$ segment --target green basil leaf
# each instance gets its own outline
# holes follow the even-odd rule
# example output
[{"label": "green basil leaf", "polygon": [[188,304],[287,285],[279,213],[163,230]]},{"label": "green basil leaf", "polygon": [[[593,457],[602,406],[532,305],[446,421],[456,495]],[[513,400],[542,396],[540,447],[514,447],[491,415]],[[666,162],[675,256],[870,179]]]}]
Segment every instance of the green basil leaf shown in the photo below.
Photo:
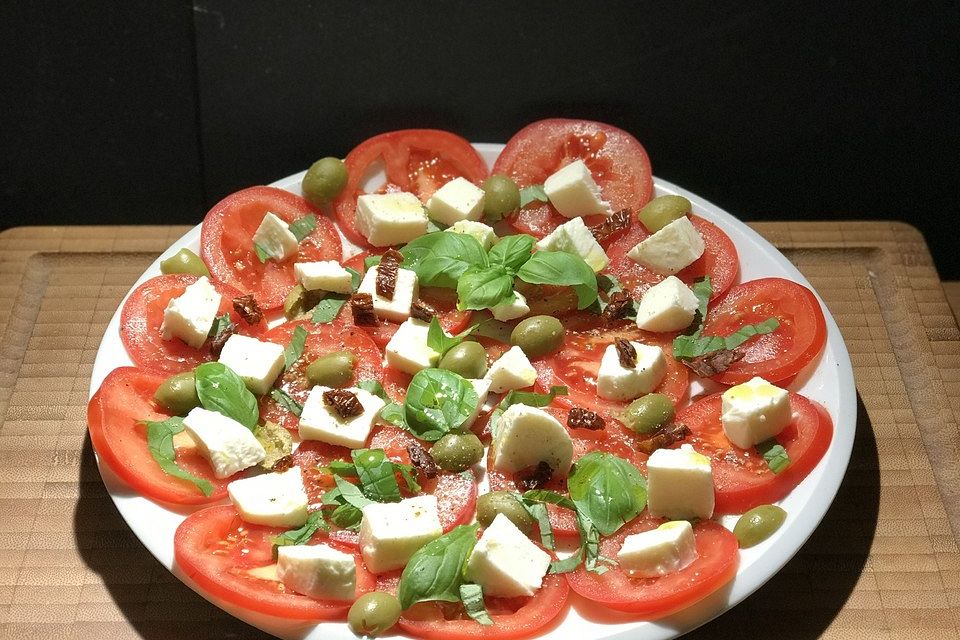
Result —
[{"label": "green basil leaf", "polygon": [[413,466],[409,464],[394,463],[394,467],[397,472],[399,472],[404,481],[409,492],[416,494],[420,493],[422,489],[421,485],[417,482],[417,474]]},{"label": "green basil leaf", "polygon": [[521,495],[524,501],[552,504],[574,511],[577,509],[576,504],[568,497],[556,492],[548,490],[530,490]]},{"label": "green basil leaf", "polygon": [[458,345],[478,327],[474,325],[455,335],[451,336],[447,335],[440,324],[438,319],[435,315],[431,320],[428,330],[427,343],[428,347],[437,352],[440,358],[448,351],[452,348]]},{"label": "green basil leaf", "polygon": [[549,518],[549,514],[544,504],[538,502],[528,501],[521,499],[520,502],[527,512],[536,520],[540,534],[542,544],[546,549],[555,550],[555,540]]},{"label": "green basil leaf", "polygon": [[302,355],[308,333],[304,327],[298,325],[294,330],[290,342],[284,350],[285,370],[288,370]]},{"label": "green basil leaf", "polygon": [[209,337],[214,338],[225,332],[230,331],[235,327],[229,314],[225,313],[220,316],[216,317],[214,322],[208,334]]},{"label": "green basil leaf", "polygon": [[694,320],[690,325],[694,328],[693,335],[700,336],[704,327],[706,319],[709,302],[712,295],[712,282],[709,276],[696,280],[691,289],[698,301],[698,308],[696,312]]},{"label": "green basil leaf", "polygon": [[336,475],[334,475],[336,486],[343,503],[351,505],[357,509],[361,510],[366,506],[373,503],[374,501],[366,497],[360,488]]},{"label": "green basil leaf", "polygon": [[578,309],[584,309],[590,306],[598,298],[598,288],[596,275],[591,267],[580,257],[571,253],[550,251],[537,251],[519,270],[516,276],[525,282],[532,284],[546,284],[573,287],[578,297]]},{"label": "green basil leaf", "polygon": [[239,422],[251,430],[255,428],[259,419],[259,409],[256,396],[248,390],[241,378],[224,364],[217,362],[209,362],[199,365],[195,370],[195,381],[198,397],[203,408],[218,412]]},{"label": "green basil leaf", "polygon": [[482,589],[479,585],[473,584],[461,584],[459,590],[462,603],[467,614],[475,621],[484,626],[491,626],[494,624],[487,611],[484,602]]},{"label": "green basil leaf", "polygon": [[608,568],[598,565],[599,560],[613,563],[599,554],[600,544],[600,534],[598,529],[588,516],[578,511],[577,516],[577,520],[578,528],[581,539],[581,549],[583,554],[585,569],[590,572],[596,573],[601,576]]},{"label": "green basil leaf", "polygon": [[403,267],[417,272],[419,286],[435,286],[456,289],[459,278],[469,269],[476,266],[487,267],[487,256],[481,244],[474,237],[464,234],[445,233],[441,231],[427,234],[415,239],[399,250],[404,257]]},{"label": "green basil leaf", "polygon": [[776,474],[780,473],[790,466],[791,461],[787,452],[784,447],[773,438],[756,445],[756,449],[764,458],[772,472]]},{"label": "green basil leaf", "polygon": [[521,404],[534,407],[548,407],[555,397],[559,395],[568,395],[568,388],[564,386],[552,386],[548,394],[544,394],[533,392],[528,392],[513,390],[507,393],[492,412],[489,421],[491,433],[495,434],[498,420],[505,411],[511,406],[515,404]]},{"label": "green basil leaf", "polygon": [[357,384],[357,387],[366,391],[376,396],[385,401],[389,402],[389,398],[383,386],[379,381],[370,379],[361,381]]},{"label": "green basil leaf", "polygon": [[431,368],[422,370],[415,375],[408,386],[404,408],[404,412],[407,428],[418,438],[432,442],[438,440],[444,435],[459,428],[475,411],[479,402],[479,397],[473,385],[458,374],[444,370]]},{"label": "green basil leaf", "polygon": [[309,214],[296,220],[288,226],[289,230],[296,238],[298,242],[302,242],[317,226],[317,220],[315,214]]},{"label": "green basil leaf", "polygon": [[510,273],[515,274],[518,269],[530,259],[535,240],[532,236],[524,234],[503,237],[488,253],[488,259],[490,264],[504,267]]},{"label": "green basil leaf", "polygon": [[364,270],[367,271],[380,263],[382,259],[382,255],[370,255],[364,258]]},{"label": "green basil leaf", "polygon": [[368,498],[377,502],[397,502],[401,501],[401,496],[395,473],[395,464],[389,460],[382,449],[359,449],[351,452],[351,456],[355,466],[362,488],[363,494]]},{"label": "green basil leaf", "polygon": [[711,353],[715,351],[726,349],[734,349],[756,335],[767,334],[776,330],[780,326],[778,318],[772,317],[764,321],[756,324],[745,325],[731,335],[723,337],[717,336],[680,335],[675,338],[673,344],[674,357],[680,359],[690,359]]},{"label": "green basil leaf", "polygon": [[571,572],[575,570],[583,560],[583,549],[581,548],[572,555],[564,559],[553,561],[550,564],[548,572],[550,574],[562,574]]},{"label": "green basil leaf", "polygon": [[[602,297],[598,296],[597,300],[588,308],[589,311],[598,315],[602,313],[608,305],[608,301],[612,294],[624,291],[621,283],[615,276],[608,274],[597,274],[597,278],[598,290],[606,295],[606,300]],[[631,310],[622,317],[628,319],[636,319],[637,306],[636,302],[631,299]]]},{"label": "green basil leaf", "polygon": [[344,503],[336,507],[329,516],[330,521],[335,525],[343,529],[354,531],[358,531],[362,520],[362,510],[348,503]]},{"label": "green basil leaf", "polygon": [[601,534],[608,536],[614,534],[625,524],[639,515],[646,505],[647,495],[645,478],[636,467],[625,460],[605,452],[591,452],[579,459],[572,469],[567,483],[571,499],[577,507],[577,511],[587,516]]},{"label": "green basil leaf", "polygon": [[354,269],[349,267],[343,267],[347,272],[351,274],[351,288],[353,292],[356,292],[362,280],[362,277],[360,273]]},{"label": "green basil leaf", "polygon": [[395,402],[389,402],[381,409],[380,418],[389,424],[408,430],[405,414],[404,406]]},{"label": "green basil leaf", "polygon": [[520,189],[520,202],[519,207],[522,209],[532,202],[537,201],[545,203],[549,201],[542,184],[534,184]]},{"label": "green basil leaf", "polygon": [[338,475],[342,477],[358,477],[358,472],[355,464],[351,462],[347,462],[339,460],[332,460],[329,464],[321,468],[332,475]]},{"label": "green basil leaf", "polygon": [[460,587],[464,582],[463,572],[467,560],[477,541],[476,536],[479,524],[458,526],[448,533],[428,543],[415,552],[401,574],[398,591],[398,596],[402,609],[406,610],[414,604],[426,601],[439,601],[456,602],[460,601]]},{"label": "green basil leaf", "polygon": [[254,242],[254,248],[258,259],[261,263],[265,263],[271,258],[271,254],[258,244]]},{"label": "green basil leaf", "polygon": [[329,531],[329,527],[323,518],[322,513],[318,511],[314,511],[309,514],[305,523],[302,527],[285,532],[272,538],[272,544],[276,546],[301,545],[307,544],[316,532],[320,530]]},{"label": "green basil leaf", "polygon": [[461,310],[479,310],[489,308],[512,298],[513,294],[513,279],[502,266],[472,268],[463,273],[457,284],[458,306]]},{"label": "green basil leaf", "polygon": [[279,388],[275,388],[270,390],[270,395],[272,399],[289,412],[299,417],[302,414],[303,406],[286,392]]},{"label": "green basil leaf", "polygon": [[337,294],[330,294],[319,301],[313,310],[312,318],[311,319],[313,323],[327,323],[331,322],[337,317],[341,310],[348,300],[348,296]]},{"label": "green basil leaf", "polygon": [[173,444],[173,436],[184,430],[183,417],[172,417],[162,421],[142,421],[147,428],[147,445],[151,455],[165,473],[169,475],[192,483],[206,496],[211,496],[215,488],[209,481],[196,477],[178,466],[176,462],[176,453]]}]

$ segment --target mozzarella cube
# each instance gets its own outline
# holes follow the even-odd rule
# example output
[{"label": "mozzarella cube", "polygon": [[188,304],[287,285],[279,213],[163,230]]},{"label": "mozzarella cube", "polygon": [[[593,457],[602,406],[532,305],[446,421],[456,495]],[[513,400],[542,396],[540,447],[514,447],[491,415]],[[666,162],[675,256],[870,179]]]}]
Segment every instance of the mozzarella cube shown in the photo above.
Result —
[{"label": "mozzarella cube", "polygon": [[353,555],[339,551],[325,544],[299,545],[278,546],[277,551],[277,576],[286,587],[296,592],[314,598],[321,599],[353,601],[356,596],[356,563]]},{"label": "mozzarella cube", "polygon": [[223,479],[260,462],[266,457],[266,451],[250,430],[235,420],[217,412],[195,407],[184,417],[183,426],[196,441],[201,454],[210,461],[215,477]]},{"label": "mozzarella cube", "polygon": [[536,370],[520,347],[513,346],[491,365],[484,377],[491,382],[490,391],[497,393],[502,393],[509,390],[516,390],[526,388],[534,384],[537,376]]},{"label": "mozzarella cube", "polygon": [[353,275],[336,261],[329,260],[294,264],[294,269],[296,277],[304,289],[312,291],[317,290],[348,294],[353,291]]},{"label": "mozzarella cube", "polygon": [[531,311],[524,296],[518,292],[514,292],[513,298],[506,302],[495,305],[489,309],[495,320],[503,321],[507,321],[525,316]]},{"label": "mozzarella cube", "polygon": [[484,250],[489,250],[499,239],[491,226],[483,223],[470,220],[462,220],[455,223],[445,230],[448,232],[464,234],[473,236],[481,245]]},{"label": "mozzarella cube", "polygon": [[296,237],[289,229],[289,225],[273,213],[267,212],[253,236],[253,242],[273,260],[280,262],[298,254],[299,243]]},{"label": "mozzarella cube", "polygon": [[366,194],[358,197],[356,212],[356,228],[374,246],[383,247],[406,243],[426,233],[428,225],[428,218],[418,198],[413,193],[400,192],[381,194]]},{"label": "mozzarella cube", "polygon": [[692,445],[684,444],[678,449],[657,449],[650,457],[647,464],[648,476],[648,509],[651,515],[673,519],[708,518],[712,517],[715,503],[713,477],[710,458],[694,451]]},{"label": "mozzarella cube", "polygon": [[541,462],[548,463],[556,476],[565,477],[569,473],[573,456],[573,445],[569,433],[559,421],[550,414],[541,409],[521,404],[514,404],[505,410],[497,422],[490,450],[493,461],[493,468],[498,471],[513,473],[536,466]]},{"label": "mozzarella cube", "polygon": [[469,556],[466,569],[466,579],[481,586],[484,596],[507,597],[533,596],[542,585],[542,581],[550,566],[551,557],[528,538],[503,514],[498,514],[490,525],[486,528]]},{"label": "mozzarella cube", "polygon": [[617,557],[620,568],[632,577],[658,577],[680,571],[694,562],[698,556],[695,539],[691,524],[684,520],[666,522],[655,529],[632,535],[626,536]]},{"label": "mozzarella cube", "polygon": [[308,498],[304,489],[300,466],[296,466],[282,473],[270,473],[232,481],[227,488],[230,499],[244,521],[254,524],[290,528],[299,527],[306,523]]},{"label": "mozzarella cube", "polygon": [[484,191],[463,177],[457,177],[444,185],[433,194],[426,203],[426,209],[428,216],[432,219],[449,226],[464,220],[477,221],[482,217],[484,204]]},{"label": "mozzarella cube", "polygon": [[544,190],[551,203],[558,212],[565,217],[570,218],[587,215],[600,214],[611,215],[611,206],[603,199],[601,191],[583,160],[577,160],[562,168],[547,178],[544,182]]},{"label": "mozzarella cube", "polygon": [[728,440],[742,449],[747,449],[776,436],[793,420],[789,392],[768,382],[760,377],[755,377],[749,381],[727,389],[722,395],[722,406],[721,423]]},{"label": "mozzarella cube", "polygon": [[536,243],[536,249],[543,251],[558,251],[570,253],[581,257],[595,272],[599,272],[609,264],[609,258],[581,217],[577,217],[559,226],[551,233]]},{"label": "mozzarella cube", "polygon": [[244,382],[250,391],[257,395],[263,395],[267,393],[284,367],[284,346],[270,342],[266,342],[238,334],[233,334],[227,340],[223,347],[218,361],[233,370]]},{"label": "mozzarella cube", "polygon": [[693,225],[688,217],[684,216],[670,223],[632,248],[627,255],[636,262],[664,275],[675,274],[691,264],[701,257],[705,249],[703,238]]},{"label": "mozzarella cube", "polygon": [[383,400],[365,390],[356,387],[345,389],[354,393],[363,408],[363,412],[356,416],[344,418],[339,415],[334,408],[326,404],[322,395],[332,388],[316,385],[310,392],[303,407],[299,421],[299,434],[302,440],[316,440],[353,449],[364,447],[375,422],[385,404]]},{"label": "mozzarella cube", "polygon": [[465,421],[460,428],[464,430],[469,429],[478,417],[480,412],[487,400],[490,387],[490,381],[483,379],[468,379],[467,381],[472,385],[478,396],[478,401],[477,406],[473,413]]},{"label": "mozzarella cube", "polygon": [[699,301],[691,289],[675,276],[668,276],[665,280],[651,287],[642,295],[638,308],[636,322],[640,329],[655,332],[669,332],[683,330],[692,323],[699,305]]},{"label": "mozzarella cube", "polygon": [[385,347],[385,357],[388,365],[398,370],[412,375],[426,368],[435,367],[439,360],[440,354],[427,345],[429,324],[411,317],[401,324]]},{"label": "mozzarella cube", "polygon": [[609,345],[603,353],[597,378],[597,392],[599,397],[610,400],[627,401],[651,392],[660,384],[666,374],[667,364],[661,347],[648,345],[638,342],[631,342],[637,353],[637,362],[634,368],[622,367],[615,345]]},{"label": "mozzarella cube", "polygon": [[207,277],[201,276],[197,281],[185,288],[183,294],[170,300],[165,309],[160,329],[163,340],[172,340],[175,336],[193,348],[200,348],[206,340],[215,320],[221,301],[221,296],[215,289]]},{"label": "mozzarella cube", "polygon": [[367,293],[372,296],[374,309],[378,317],[394,322],[401,323],[409,317],[412,303],[419,296],[419,288],[416,272],[402,268],[398,269],[396,283],[393,297],[389,299],[378,295],[376,288],[376,282],[379,266],[374,266],[367,271],[357,291],[359,293]]},{"label": "mozzarella cube", "polygon": [[406,565],[412,555],[425,544],[441,536],[443,532],[439,518],[437,498],[433,494],[404,499],[397,503],[371,503],[363,508],[360,532],[360,549],[367,569],[374,573],[381,573],[401,568]]}]

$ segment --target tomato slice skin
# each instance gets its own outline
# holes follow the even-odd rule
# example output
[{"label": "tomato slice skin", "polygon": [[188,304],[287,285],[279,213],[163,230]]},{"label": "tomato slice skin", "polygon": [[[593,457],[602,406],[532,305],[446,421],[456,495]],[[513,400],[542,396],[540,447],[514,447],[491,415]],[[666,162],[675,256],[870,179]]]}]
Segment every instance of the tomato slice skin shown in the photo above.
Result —
[{"label": "tomato slice skin", "polygon": [[677,412],[676,421],[688,426],[692,433],[676,447],[688,442],[699,452],[711,458],[714,477],[716,505],[715,514],[739,514],[759,505],[773,503],[787,496],[816,466],[829,448],[833,432],[833,424],[829,414],[823,407],[799,394],[790,393],[790,400],[795,418],[776,438],[788,453],[791,465],[777,475],[772,472],[761,455],[755,449],[744,450],[730,443],[723,431],[721,420],[722,401],[721,394],[715,394],[701,399]]},{"label": "tomato slice skin", "polygon": [[[299,620],[327,620],[344,619],[352,603],[348,602],[318,600],[286,590],[281,583],[257,578],[247,575],[246,570],[273,564],[271,538],[286,531],[281,528],[252,525],[241,520],[234,507],[225,505],[210,507],[192,514],[179,526],[174,538],[175,559],[182,571],[207,592],[232,604],[265,614]],[[354,553],[357,566],[357,596],[373,590],[376,584],[374,576],[367,571],[359,555]],[[337,547],[335,542],[323,541]]]},{"label": "tomato slice skin", "polygon": [[[301,197],[281,189],[265,186],[244,189],[228,196],[215,205],[205,216],[201,230],[201,256],[214,279],[244,292],[253,294],[263,309],[273,309],[281,306],[291,287],[296,284],[293,263],[342,259],[342,244],[332,222],[318,209]],[[316,215],[316,228],[300,243],[298,255],[281,263],[271,260],[261,263],[255,252],[252,238],[267,212],[271,212],[289,223],[310,214]]]},{"label": "tomato slice skin", "polygon": [[[694,532],[699,558],[681,571],[656,578],[631,578],[618,567],[611,567],[602,576],[589,572],[582,566],[565,576],[572,590],[585,598],[617,610],[631,613],[642,619],[656,619],[689,606],[704,598],[732,579],[736,572],[739,561],[738,543],[734,535],[716,522],[706,520],[694,524]],[[626,536],[655,528],[666,521],[643,514],[614,535],[601,541],[601,555],[615,559]]]},{"label": "tomato slice skin", "polygon": [[176,461],[179,466],[195,476],[209,481],[215,489],[208,498],[193,484],[165,474],[149,452],[146,440],[146,427],[138,423],[143,420],[160,421],[170,417],[158,409],[152,398],[157,388],[166,377],[134,367],[120,367],[109,373],[88,404],[87,421],[92,443],[101,461],[141,495],[156,501],[185,505],[205,504],[222,499],[226,494],[226,485],[243,473],[224,479],[215,478],[210,463],[195,450],[176,449]]},{"label": "tomato slice skin", "polygon": [[369,138],[350,151],[345,159],[348,180],[341,194],[333,203],[334,212],[346,237],[359,246],[373,248],[356,228],[356,199],[363,194],[363,181],[378,162],[382,162],[387,181],[377,192],[403,191],[412,192],[424,203],[442,185],[457,177],[463,177],[480,186],[488,175],[488,169],[483,159],[467,140],[447,131],[427,129],[410,129],[384,133]]}]

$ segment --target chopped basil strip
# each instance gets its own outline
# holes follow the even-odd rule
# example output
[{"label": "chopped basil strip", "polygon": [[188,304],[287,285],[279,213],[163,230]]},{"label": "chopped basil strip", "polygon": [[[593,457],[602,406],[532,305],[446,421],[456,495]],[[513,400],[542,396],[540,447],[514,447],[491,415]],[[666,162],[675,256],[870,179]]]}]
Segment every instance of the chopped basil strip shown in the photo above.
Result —
[{"label": "chopped basil strip", "polygon": [[475,621],[484,626],[491,626],[494,624],[487,611],[484,602],[482,589],[479,585],[473,584],[461,584],[459,589],[460,593],[460,598],[464,606],[466,613]]},{"label": "chopped basil strip", "polygon": [[544,547],[550,550],[555,550],[555,540],[549,518],[549,514],[544,504],[538,502],[528,501],[521,499],[520,503],[532,517],[536,520],[540,533],[541,543]]},{"label": "chopped basil strip", "polygon": [[389,401],[389,398],[383,386],[379,381],[370,379],[372,380],[366,380],[360,381],[357,385],[357,387],[366,391],[376,396],[385,401]]},{"label": "chopped basil strip", "polygon": [[198,397],[203,408],[218,412],[239,422],[251,430],[255,428],[259,419],[259,409],[256,396],[248,390],[242,379],[224,364],[217,362],[209,362],[199,365],[195,370],[195,381]]},{"label": "chopped basil strip", "polygon": [[142,421],[147,428],[147,445],[152,457],[166,474],[192,483],[206,496],[210,496],[214,492],[214,487],[209,481],[196,477],[178,466],[176,462],[176,453],[173,444],[173,436],[184,430],[183,417],[172,417],[162,421]]},{"label": "chopped basil strip", "polygon": [[302,527],[285,532],[273,538],[271,543],[275,546],[302,545],[307,544],[316,532],[320,530],[328,531],[329,527],[322,517],[322,513],[318,511],[314,511],[309,514],[305,523]]},{"label": "chopped basil strip", "polygon": [[433,442],[454,430],[459,429],[478,407],[479,397],[473,385],[458,374],[444,370],[431,368],[422,370],[415,375],[409,384],[404,405],[404,417],[407,429],[420,439]]},{"label": "chopped basil strip", "polygon": [[361,522],[363,507],[374,502],[366,497],[361,490],[355,485],[342,479],[339,475],[333,475],[337,487],[324,492],[321,501],[325,507],[335,507],[329,517],[334,524],[342,528],[352,530],[358,530]]},{"label": "chopped basil strip", "polygon": [[285,364],[284,369],[287,370],[301,357],[305,346],[305,342],[308,334],[306,330],[303,326],[297,326],[294,330],[290,342],[284,350],[284,358]]},{"label": "chopped basil strip", "polygon": [[398,596],[402,609],[407,609],[418,602],[435,601],[457,602],[461,600],[460,587],[464,582],[463,570],[467,560],[477,541],[476,535],[479,524],[458,526],[448,533],[428,543],[415,552],[401,574],[398,591]]},{"label": "chopped basil strip", "polygon": [[780,473],[790,466],[791,462],[789,456],[784,447],[772,438],[756,445],[758,451],[764,458],[772,472],[776,474]]},{"label": "chopped basil strip", "polygon": [[223,315],[216,317],[214,322],[208,334],[209,337],[216,338],[225,332],[232,330],[235,326],[229,314],[225,312]]},{"label": "chopped basil strip", "polygon": [[331,294],[319,301],[313,310],[313,314],[311,319],[313,323],[329,323],[335,319],[344,305],[348,300],[349,296],[338,294]]},{"label": "chopped basil strip", "polygon": [[296,220],[288,226],[289,230],[296,238],[298,242],[302,242],[317,226],[317,220],[315,214],[310,214]]},{"label": "chopped basil strip", "polygon": [[571,499],[576,505],[578,514],[586,515],[601,535],[612,536],[625,524],[641,513],[647,503],[647,490],[645,478],[636,467],[625,460],[606,452],[591,452],[579,459],[572,469],[567,483]]},{"label": "chopped basil strip", "polygon": [[258,244],[254,242],[254,249],[259,261],[262,263],[266,263],[271,257],[271,254]]},{"label": "chopped basil strip", "polygon": [[345,267],[346,271],[351,274],[351,288],[353,292],[356,292],[362,280],[362,277],[360,273],[354,269],[349,267]]},{"label": "chopped basil strip", "polygon": [[279,388],[275,388],[270,390],[270,395],[272,399],[289,412],[299,417],[303,411],[303,406],[286,392]]},{"label": "chopped basil strip", "polygon": [[381,409],[380,418],[389,424],[408,430],[405,414],[404,406],[395,402],[389,402]]},{"label": "chopped basil strip", "polygon": [[519,207],[522,209],[532,202],[537,201],[545,203],[549,201],[542,184],[534,184],[520,189],[520,202]]},{"label": "chopped basil strip", "polygon": [[579,510],[573,500],[556,492],[547,490],[532,490],[524,493],[522,497],[525,504],[536,502],[547,504],[552,504],[571,510],[575,513],[580,539],[580,547],[576,553],[565,559],[551,562],[549,573],[566,573],[574,570],[584,560],[586,570],[599,574],[606,572],[608,568],[598,565],[598,561],[613,562],[599,555],[600,534],[588,515]]},{"label": "chopped basil strip", "polygon": [[580,256],[565,252],[551,251],[537,251],[517,272],[517,277],[530,284],[543,284],[573,287],[578,297],[578,309],[586,309],[598,299],[598,287],[596,275],[593,270]]}]

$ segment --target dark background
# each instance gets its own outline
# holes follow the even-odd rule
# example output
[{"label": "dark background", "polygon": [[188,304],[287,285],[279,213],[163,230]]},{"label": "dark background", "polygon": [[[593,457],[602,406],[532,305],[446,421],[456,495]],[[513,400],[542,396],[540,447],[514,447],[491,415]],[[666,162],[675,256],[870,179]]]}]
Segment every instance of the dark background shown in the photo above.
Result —
[{"label": "dark background", "polygon": [[956,3],[600,2],[362,2],[354,0],[308,2],[203,0],[194,3],[129,0],[125,2],[5,2],[0,10],[0,165],[2,226],[37,224],[196,222],[215,201],[239,187],[271,181],[304,168],[319,156],[344,154],[368,135],[397,127],[447,128],[475,141],[504,141],[526,122],[549,116],[585,117],[609,122],[633,132],[647,147],[657,175],[688,188],[747,220],[877,218],[905,220],[922,229],[944,278],[959,279],[956,185],[960,182],[960,9]]}]

